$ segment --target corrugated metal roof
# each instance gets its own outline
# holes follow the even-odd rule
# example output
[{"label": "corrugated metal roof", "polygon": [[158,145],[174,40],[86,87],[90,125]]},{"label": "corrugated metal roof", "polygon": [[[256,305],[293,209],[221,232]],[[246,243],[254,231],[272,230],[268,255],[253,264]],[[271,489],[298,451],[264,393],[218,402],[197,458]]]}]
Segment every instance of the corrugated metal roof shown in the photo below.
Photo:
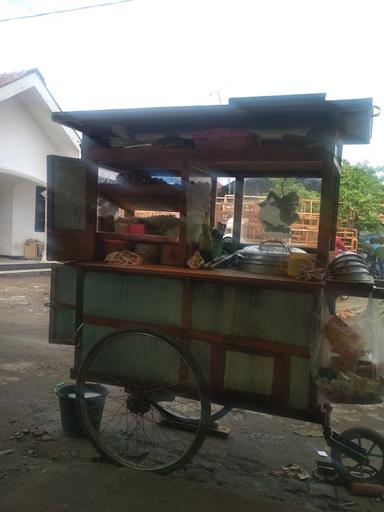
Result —
[{"label": "corrugated metal roof", "polygon": [[231,98],[227,105],[167,107],[86,111],[53,113],[53,120],[82,132],[102,144],[107,144],[108,139],[123,131],[128,134],[169,134],[191,132],[222,127],[235,128],[278,130],[283,129],[288,130],[303,127],[336,126],[344,144],[364,144],[370,142],[372,122],[372,98],[347,100],[327,101],[324,93],[316,94]]}]

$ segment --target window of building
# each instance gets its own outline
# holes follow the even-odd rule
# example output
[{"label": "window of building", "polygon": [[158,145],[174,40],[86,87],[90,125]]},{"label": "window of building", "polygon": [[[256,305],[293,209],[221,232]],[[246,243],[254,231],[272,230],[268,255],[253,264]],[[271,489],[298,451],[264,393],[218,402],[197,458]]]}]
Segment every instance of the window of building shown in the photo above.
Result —
[{"label": "window of building", "polygon": [[42,194],[46,189],[41,186],[36,186],[35,210],[35,232],[45,232],[45,198]]}]

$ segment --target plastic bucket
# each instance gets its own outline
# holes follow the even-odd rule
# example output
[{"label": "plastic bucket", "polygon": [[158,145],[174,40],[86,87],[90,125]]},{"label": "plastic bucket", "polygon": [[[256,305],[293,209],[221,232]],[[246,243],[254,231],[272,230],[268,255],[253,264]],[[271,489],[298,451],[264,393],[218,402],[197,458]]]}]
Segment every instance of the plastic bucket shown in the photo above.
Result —
[{"label": "plastic bucket", "polygon": [[[62,426],[65,433],[71,437],[85,437],[84,433],[79,420],[76,405],[76,384],[58,384],[56,387],[56,393],[59,398]],[[90,420],[95,429],[98,430],[100,426],[106,397],[108,391],[105,386],[98,384],[86,384],[84,390],[86,405]]]}]

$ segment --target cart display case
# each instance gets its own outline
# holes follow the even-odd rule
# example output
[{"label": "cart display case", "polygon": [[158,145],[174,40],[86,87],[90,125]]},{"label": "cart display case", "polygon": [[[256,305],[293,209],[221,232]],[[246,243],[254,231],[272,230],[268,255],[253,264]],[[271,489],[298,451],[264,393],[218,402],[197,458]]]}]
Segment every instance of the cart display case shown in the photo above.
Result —
[{"label": "cart display case", "polygon": [[[295,203],[301,192],[320,200],[318,233],[308,246],[300,245],[325,273],[335,242],[342,145],[370,143],[372,108],[371,99],[327,101],[324,94],[306,95],[231,99],[228,105],[56,113],[53,120],[83,133],[81,160],[48,156],[48,259],[57,261],[52,273],[50,342],[74,344],[73,378],[78,379],[78,401],[84,424],[97,448],[111,459],[132,467],[161,472],[177,468],[199,448],[212,413],[214,420],[232,406],[318,422],[328,421],[328,413],[319,402],[311,371],[310,346],[318,331],[316,316],[322,291],[327,288],[325,278],[302,280],[287,276],[243,271],[236,268],[188,268],[186,263],[198,247],[201,225],[209,219],[210,228],[218,227],[217,206],[226,192],[234,195],[233,218],[219,218],[230,227],[231,242],[236,249],[274,239],[294,246],[289,227],[296,217]],[[114,396],[127,420],[125,435],[121,418],[114,432],[97,431],[88,420],[81,388],[90,379],[109,385],[111,401]],[[142,255],[142,265],[122,265],[103,261],[110,249],[124,249]],[[165,418],[188,426],[174,438],[173,430],[161,424]],[[345,284],[355,294],[368,294],[373,286]],[[330,300],[343,292],[343,283],[330,284]],[[248,208],[259,217],[250,227]],[[167,446],[182,436],[180,449]],[[141,437],[132,448],[133,435]],[[279,222],[272,220],[279,208]],[[125,439],[117,441],[117,430]],[[259,198],[250,204],[249,196]],[[157,430],[156,440],[149,433]]]}]

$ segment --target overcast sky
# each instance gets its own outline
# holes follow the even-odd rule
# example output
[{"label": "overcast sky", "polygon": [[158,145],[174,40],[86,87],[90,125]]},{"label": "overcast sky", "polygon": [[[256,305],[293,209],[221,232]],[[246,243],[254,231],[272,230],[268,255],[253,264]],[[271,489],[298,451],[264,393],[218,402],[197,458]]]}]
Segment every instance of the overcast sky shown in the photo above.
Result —
[{"label": "overcast sky", "polygon": [[[368,146],[345,146],[344,156],[353,162],[367,160],[374,166],[384,166],[384,95],[383,42],[384,2],[380,0],[133,0],[124,4],[38,18],[0,23],[0,72],[38,67],[42,73],[51,92],[63,110],[71,110],[203,104],[226,102],[228,97],[319,92],[326,92],[328,99],[373,97],[375,104],[383,107],[383,115],[374,119],[372,143]],[[0,18],[107,2],[107,0],[0,0]]]}]

